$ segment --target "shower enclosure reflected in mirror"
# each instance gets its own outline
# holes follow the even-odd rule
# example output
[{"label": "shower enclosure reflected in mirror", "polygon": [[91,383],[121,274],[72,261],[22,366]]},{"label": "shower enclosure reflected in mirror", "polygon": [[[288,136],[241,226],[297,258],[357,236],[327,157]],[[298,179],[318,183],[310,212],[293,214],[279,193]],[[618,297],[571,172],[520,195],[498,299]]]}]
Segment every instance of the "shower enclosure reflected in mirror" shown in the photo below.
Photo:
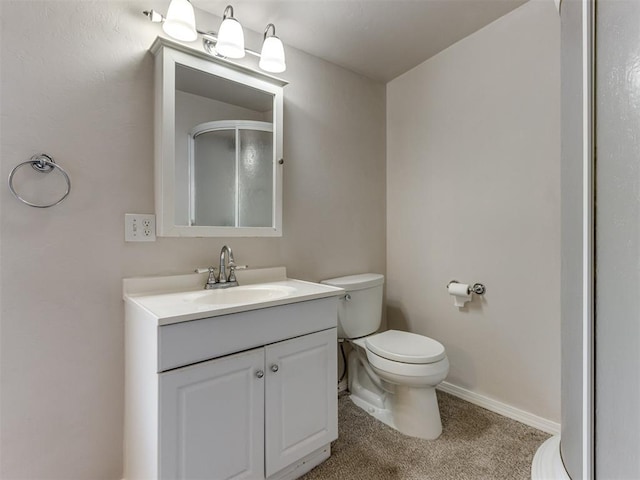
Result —
[{"label": "shower enclosure reflected in mirror", "polygon": [[189,134],[189,184],[189,225],[227,226],[240,227],[268,227],[272,225],[273,181],[272,155],[273,153],[272,124],[268,122],[240,120],[223,120],[203,123],[195,127]]},{"label": "shower enclosure reflected in mirror", "polygon": [[283,81],[256,71],[212,57],[205,53],[159,37],[152,48],[156,61],[156,206],[158,236],[280,236],[282,212],[282,125]]}]

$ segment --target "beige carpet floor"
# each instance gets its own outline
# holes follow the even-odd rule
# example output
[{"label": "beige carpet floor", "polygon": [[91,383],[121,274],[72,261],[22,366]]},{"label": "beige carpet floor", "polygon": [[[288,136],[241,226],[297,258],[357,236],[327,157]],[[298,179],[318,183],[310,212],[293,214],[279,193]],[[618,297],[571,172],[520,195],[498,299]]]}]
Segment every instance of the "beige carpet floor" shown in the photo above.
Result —
[{"label": "beige carpet floor", "polygon": [[345,394],[339,397],[339,438],[332,445],[332,456],[325,462],[301,478],[305,480],[466,480],[530,480],[530,465],[535,452],[539,445],[548,438],[548,434],[494,413],[442,392],[437,392],[444,432],[437,440],[429,441],[405,436],[381,423],[353,404]]}]

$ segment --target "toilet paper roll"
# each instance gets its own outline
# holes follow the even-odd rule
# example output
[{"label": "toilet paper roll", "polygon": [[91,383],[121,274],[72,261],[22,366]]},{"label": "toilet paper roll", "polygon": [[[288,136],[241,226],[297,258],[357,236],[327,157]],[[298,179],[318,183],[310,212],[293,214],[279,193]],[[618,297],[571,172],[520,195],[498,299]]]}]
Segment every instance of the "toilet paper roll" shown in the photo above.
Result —
[{"label": "toilet paper roll", "polygon": [[464,307],[465,303],[471,300],[471,296],[469,293],[469,285],[460,283],[451,283],[448,287],[448,293],[454,297],[454,306],[459,307]]},{"label": "toilet paper roll", "polygon": [[452,283],[448,285],[448,290],[451,295],[460,296],[468,296],[469,294],[469,286],[468,284],[456,283]]}]

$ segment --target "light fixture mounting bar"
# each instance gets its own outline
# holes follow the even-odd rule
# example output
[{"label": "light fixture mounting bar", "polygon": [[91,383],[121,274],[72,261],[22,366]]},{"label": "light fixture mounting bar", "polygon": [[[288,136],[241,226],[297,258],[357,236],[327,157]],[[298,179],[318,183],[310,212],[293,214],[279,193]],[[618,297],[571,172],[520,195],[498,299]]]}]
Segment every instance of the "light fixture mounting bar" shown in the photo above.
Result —
[{"label": "light fixture mounting bar", "polygon": [[151,22],[156,23],[162,23],[165,19],[164,15],[152,9],[153,10],[146,10],[142,12],[142,13],[148,17]]},{"label": "light fixture mounting bar", "polygon": [[[196,30],[203,38],[203,44],[208,53],[214,54],[216,53],[212,50],[212,46],[218,41],[216,32],[210,32],[212,31],[206,32],[200,30]],[[260,53],[254,50],[245,47],[245,51],[250,54],[256,57],[260,57]]]}]

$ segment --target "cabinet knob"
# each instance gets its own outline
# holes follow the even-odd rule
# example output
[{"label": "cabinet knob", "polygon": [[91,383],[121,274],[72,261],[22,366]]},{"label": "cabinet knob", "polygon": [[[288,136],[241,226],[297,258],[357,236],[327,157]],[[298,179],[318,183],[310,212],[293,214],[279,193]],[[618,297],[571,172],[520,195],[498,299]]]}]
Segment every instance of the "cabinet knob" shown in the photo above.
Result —
[{"label": "cabinet knob", "polygon": [[278,371],[279,369],[278,365],[275,364],[271,366],[272,373],[273,371],[274,373]]},{"label": "cabinet knob", "polygon": [[264,374],[265,373],[261,370],[258,370],[256,373],[256,377],[259,378],[263,378]]}]

